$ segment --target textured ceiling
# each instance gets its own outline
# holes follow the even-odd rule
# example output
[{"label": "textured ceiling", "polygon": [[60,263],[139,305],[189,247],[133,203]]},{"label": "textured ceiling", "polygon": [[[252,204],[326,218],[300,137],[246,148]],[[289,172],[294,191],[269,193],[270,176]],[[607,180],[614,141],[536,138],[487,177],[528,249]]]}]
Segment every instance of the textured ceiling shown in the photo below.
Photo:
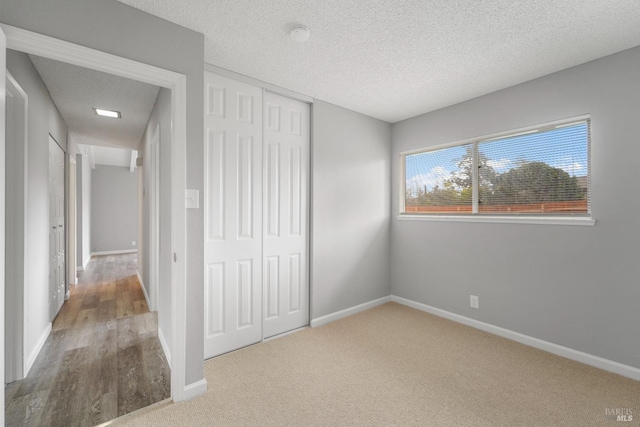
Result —
[{"label": "textured ceiling", "polygon": [[[623,50],[640,45],[640,1],[636,0],[360,0],[282,0],[276,1],[230,0],[118,0],[124,3],[205,34],[205,62],[389,121],[394,122],[472,98]],[[288,37],[287,30],[294,23],[306,24],[311,30],[310,41],[298,45]]]},{"label": "textured ceiling", "polygon": [[[45,84],[53,100],[68,126],[73,139],[77,144],[122,147],[137,149],[157,96],[159,88],[155,86],[41,57],[30,55],[32,61]],[[122,113],[122,119],[113,119],[101,117],[94,114],[92,107],[116,110]]]}]

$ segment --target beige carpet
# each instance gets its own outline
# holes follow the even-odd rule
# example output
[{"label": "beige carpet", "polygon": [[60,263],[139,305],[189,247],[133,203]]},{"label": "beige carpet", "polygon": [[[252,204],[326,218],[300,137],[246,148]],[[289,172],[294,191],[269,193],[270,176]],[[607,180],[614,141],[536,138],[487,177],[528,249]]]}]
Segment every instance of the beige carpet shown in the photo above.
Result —
[{"label": "beige carpet", "polygon": [[[306,330],[213,359],[204,364],[209,390],[205,395],[188,402],[167,405],[140,415],[120,420],[117,425],[144,426],[450,426],[613,426],[640,425],[640,383],[553,355],[394,303],[390,303],[319,328]],[[618,422],[605,411],[614,408],[632,410],[633,422]]]}]

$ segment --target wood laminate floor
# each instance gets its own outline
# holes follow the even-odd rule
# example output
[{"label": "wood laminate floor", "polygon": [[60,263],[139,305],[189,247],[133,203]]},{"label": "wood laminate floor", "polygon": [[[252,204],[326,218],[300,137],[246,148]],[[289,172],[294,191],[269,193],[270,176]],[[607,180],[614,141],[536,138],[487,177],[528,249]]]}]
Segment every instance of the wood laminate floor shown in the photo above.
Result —
[{"label": "wood laminate floor", "polygon": [[63,306],[53,323],[52,331],[29,373],[27,378],[7,385],[5,389],[6,426],[94,426],[170,397],[170,371],[157,335],[157,313],[149,312],[142,289],[136,275],[136,254],[92,257],[85,271],[79,273],[79,284],[72,287],[70,298]]}]

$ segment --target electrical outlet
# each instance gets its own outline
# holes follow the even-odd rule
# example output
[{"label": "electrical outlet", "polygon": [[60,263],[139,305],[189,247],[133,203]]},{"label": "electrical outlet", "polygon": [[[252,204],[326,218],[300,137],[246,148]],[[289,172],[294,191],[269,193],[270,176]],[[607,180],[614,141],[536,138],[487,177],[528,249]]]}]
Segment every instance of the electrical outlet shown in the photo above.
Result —
[{"label": "electrical outlet", "polygon": [[134,246],[136,246],[136,241],[132,241],[132,246],[136,247]]},{"label": "electrical outlet", "polygon": [[470,306],[473,308],[479,309],[479,300],[478,296],[472,295],[470,295]]}]

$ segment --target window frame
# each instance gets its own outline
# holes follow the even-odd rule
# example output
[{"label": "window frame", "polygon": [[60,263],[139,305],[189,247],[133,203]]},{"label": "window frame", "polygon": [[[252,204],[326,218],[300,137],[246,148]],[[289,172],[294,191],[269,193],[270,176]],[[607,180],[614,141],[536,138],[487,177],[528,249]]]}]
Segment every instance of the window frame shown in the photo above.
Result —
[{"label": "window frame", "polygon": [[[591,207],[592,188],[591,165],[591,118],[589,114],[578,116],[476,137],[426,148],[404,151],[399,154],[399,210],[397,220],[412,220],[458,222],[509,223],[559,225],[581,225],[594,226],[596,221],[592,216]],[[531,133],[538,133],[573,125],[577,125],[584,122],[588,123],[587,157],[587,198],[588,202],[586,214],[575,213],[562,215],[526,213],[478,213],[478,170],[477,166],[479,145],[486,142],[508,138]],[[465,145],[473,145],[472,192],[472,213],[451,213],[447,214],[421,213],[406,213],[406,156],[450,148]]]}]

